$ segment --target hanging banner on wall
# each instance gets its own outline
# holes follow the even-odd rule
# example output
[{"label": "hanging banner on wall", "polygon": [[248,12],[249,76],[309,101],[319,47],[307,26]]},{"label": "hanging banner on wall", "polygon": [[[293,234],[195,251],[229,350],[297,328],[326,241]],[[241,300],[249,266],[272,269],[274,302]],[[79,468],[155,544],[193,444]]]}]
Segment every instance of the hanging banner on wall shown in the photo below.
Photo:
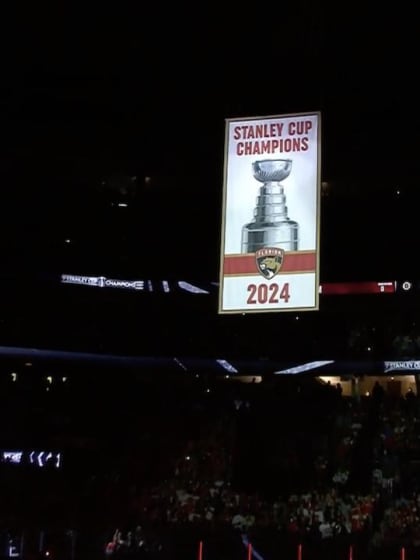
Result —
[{"label": "hanging banner on wall", "polygon": [[270,311],[294,311],[317,310],[319,298],[319,233],[320,211],[320,149],[321,125],[319,112],[244,119],[230,119],[226,120],[225,159],[220,276],[219,313],[244,313]]}]

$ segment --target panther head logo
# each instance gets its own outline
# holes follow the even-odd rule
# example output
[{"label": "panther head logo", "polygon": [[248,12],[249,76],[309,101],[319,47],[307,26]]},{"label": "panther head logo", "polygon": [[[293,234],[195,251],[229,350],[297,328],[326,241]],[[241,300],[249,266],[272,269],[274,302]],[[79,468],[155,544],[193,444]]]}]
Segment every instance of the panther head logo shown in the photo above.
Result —
[{"label": "panther head logo", "polygon": [[257,270],[264,278],[269,279],[273,278],[280,270],[284,260],[284,250],[279,248],[266,247],[256,251],[255,255]]}]

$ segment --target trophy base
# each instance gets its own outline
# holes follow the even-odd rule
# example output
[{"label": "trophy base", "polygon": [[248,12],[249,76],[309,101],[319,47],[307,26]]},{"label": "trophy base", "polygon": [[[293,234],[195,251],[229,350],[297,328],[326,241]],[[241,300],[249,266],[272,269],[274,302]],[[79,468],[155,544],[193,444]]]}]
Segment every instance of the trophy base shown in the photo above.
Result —
[{"label": "trophy base", "polygon": [[251,222],[243,227],[242,232],[241,253],[254,253],[258,250],[267,247],[280,248],[286,251],[297,251],[299,243],[299,226],[297,222],[290,220],[285,220],[281,222],[269,223],[261,223]]}]

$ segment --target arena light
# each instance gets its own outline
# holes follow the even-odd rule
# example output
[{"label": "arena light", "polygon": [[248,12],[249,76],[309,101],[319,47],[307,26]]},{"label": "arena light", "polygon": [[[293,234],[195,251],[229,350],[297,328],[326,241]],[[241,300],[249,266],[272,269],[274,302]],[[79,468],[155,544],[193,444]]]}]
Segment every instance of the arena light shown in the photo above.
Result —
[{"label": "arena light", "polygon": [[274,374],[296,374],[303,373],[325,366],[334,363],[334,360],[325,360],[321,361],[316,361],[310,362],[293,367],[282,370],[275,371]]},{"label": "arena light", "polygon": [[216,362],[223,368],[230,373],[236,374],[238,371],[232,364],[227,361],[223,359],[217,359]]},{"label": "arena light", "polygon": [[207,294],[209,294],[209,292],[205,290],[187,282],[183,281],[179,281],[178,284],[179,287],[184,290],[192,293]]},{"label": "arena light", "polygon": [[182,369],[185,371],[188,371],[188,369],[186,365],[180,360],[176,357],[173,358],[173,359],[176,364]]}]

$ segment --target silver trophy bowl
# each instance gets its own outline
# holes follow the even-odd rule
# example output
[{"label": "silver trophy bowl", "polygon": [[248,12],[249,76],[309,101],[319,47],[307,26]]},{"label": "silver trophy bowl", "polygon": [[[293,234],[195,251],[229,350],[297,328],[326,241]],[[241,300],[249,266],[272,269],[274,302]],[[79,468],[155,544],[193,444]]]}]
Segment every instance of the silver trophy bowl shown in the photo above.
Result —
[{"label": "silver trophy bowl", "polygon": [[252,221],[243,226],[241,240],[241,253],[254,253],[263,248],[280,248],[286,251],[297,251],[299,242],[299,224],[288,217],[288,213],[282,180],[288,177],[292,169],[292,159],[268,159],[253,162],[252,169],[254,178],[261,183],[254,210]]},{"label": "silver trophy bowl", "polygon": [[253,170],[253,175],[256,180],[263,183],[274,182],[279,182],[288,177],[292,168],[292,160],[288,159],[277,159],[273,160],[261,160],[253,162],[252,166]]}]

